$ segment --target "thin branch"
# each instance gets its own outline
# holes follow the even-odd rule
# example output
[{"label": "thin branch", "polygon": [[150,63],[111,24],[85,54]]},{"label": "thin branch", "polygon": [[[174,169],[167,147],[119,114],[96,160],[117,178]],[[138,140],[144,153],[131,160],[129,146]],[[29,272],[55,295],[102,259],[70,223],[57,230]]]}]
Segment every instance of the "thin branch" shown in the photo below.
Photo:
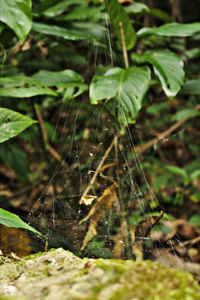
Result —
[{"label": "thin branch", "polygon": [[119,27],[120,31],[121,39],[123,54],[124,62],[126,70],[129,66],[128,56],[126,46],[125,39],[124,30],[122,22],[119,22]]},{"label": "thin branch", "polygon": [[44,125],[44,122],[41,114],[40,111],[38,104],[34,104],[34,106],[36,114],[39,124],[41,132],[44,145],[46,151],[56,160],[61,163],[61,165],[67,168],[69,167],[67,163],[66,163],[58,152],[50,145],[49,146],[48,139],[48,135],[46,129]]},{"label": "thin branch", "polygon": [[[141,154],[145,152],[147,150],[167,137],[173,132],[184,124],[188,119],[189,118],[179,121],[171,126],[170,128],[163,132],[158,135],[159,136],[155,138],[148,142],[143,146],[139,146],[141,145],[135,147],[135,151],[139,154]],[[195,110],[200,110],[200,105],[197,105],[195,108]]]},{"label": "thin branch", "polygon": [[88,193],[95,181],[97,176],[101,169],[103,165],[105,160],[112,149],[114,145],[116,140],[117,140],[117,136],[115,136],[112,142],[106,151],[99,164],[91,180],[90,181],[90,182],[82,195],[81,200],[80,198],[79,204],[83,204],[84,202],[84,198]]}]

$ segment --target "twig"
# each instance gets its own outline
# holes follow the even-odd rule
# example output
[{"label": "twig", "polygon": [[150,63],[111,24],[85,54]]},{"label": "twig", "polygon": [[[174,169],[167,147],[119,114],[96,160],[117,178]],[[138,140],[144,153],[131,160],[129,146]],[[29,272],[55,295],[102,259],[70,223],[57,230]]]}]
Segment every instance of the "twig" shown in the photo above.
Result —
[{"label": "twig", "polygon": [[115,136],[112,142],[106,151],[99,164],[91,180],[90,181],[90,182],[82,195],[81,200],[80,198],[79,204],[83,204],[84,202],[84,198],[87,194],[91,188],[95,181],[97,176],[101,169],[103,165],[105,160],[110,152],[114,145],[116,140],[117,140],[117,136]]},{"label": "twig", "polygon": [[[180,121],[179,121],[170,127],[170,128],[163,132],[158,135],[159,136],[155,138],[148,142],[143,146],[136,146],[135,149],[136,153],[141,154],[143,153],[150,148],[167,137],[168,136],[174,131],[184,124],[188,119],[188,118]],[[200,105],[198,105],[194,108],[197,110],[199,110],[200,109]]]},{"label": "twig", "polygon": [[47,150],[51,156],[56,160],[60,162],[64,167],[68,168],[68,164],[64,161],[60,154],[50,145],[49,145],[48,141],[48,137],[46,129],[44,125],[44,122],[41,114],[40,111],[38,104],[34,104],[34,106],[36,114],[39,124],[41,131],[43,141],[46,152]]},{"label": "twig", "polygon": [[129,66],[128,56],[126,46],[125,39],[124,30],[122,22],[119,22],[119,27],[120,31],[121,39],[123,54],[124,62],[126,70]]}]

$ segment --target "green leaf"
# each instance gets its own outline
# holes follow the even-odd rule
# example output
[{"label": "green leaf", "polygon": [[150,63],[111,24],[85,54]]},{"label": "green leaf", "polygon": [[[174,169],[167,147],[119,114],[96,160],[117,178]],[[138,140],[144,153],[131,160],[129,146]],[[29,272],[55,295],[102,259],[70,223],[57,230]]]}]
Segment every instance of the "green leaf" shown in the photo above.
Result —
[{"label": "green leaf", "polygon": [[193,225],[198,225],[196,226],[200,227],[200,214],[196,214],[190,218],[188,222],[188,224]]},{"label": "green leaf", "polygon": [[153,28],[143,28],[138,31],[137,34],[138,37],[141,38],[151,35],[169,36],[174,37],[172,36],[181,37],[185,37],[192,36],[199,32],[200,32],[200,23],[182,24],[177,23],[173,22],[173,23],[166,24],[159,27]]},{"label": "green leaf", "polygon": [[28,182],[29,170],[29,161],[25,151],[15,144],[7,142],[5,143],[0,144],[0,159],[8,166],[14,170],[16,174],[18,174],[22,181],[27,182]]},{"label": "green leaf", "polygon": [[95,40],[99,40],[100,38],[101,37],[105,35],[107,31],[107,29],[100,25],[95,23],[87,22],[77,22],[71,25],[70,29],[61,27],[56,25],[50,25],[42,23],[38,23],[34,22],[33,25],[33,30],[34,30],[40,33],[59,37],[68,40],[88,40],[92,41]]},{"label": "green leaf", "polygon": [[124,8],[127,13],[129,14],[133,13],[132,14],[150,13],[150,10],[145,4],[137,2],[135,2],[127,6],[124,7],[126,8]]},{"label": "green leaf", "polygon": [[118,41],[120,46],[122,47],[121,38],[121,36],[119,24],[121,22],[123,26],[124,35],[126,48],[128,50],[132,49],[135,44],[136,40],[136,34],[134,29],[131,23],[127,13],[117,0],[108,0],[110,1],[106,1],[106,4],[108,12],[110,17],[111,23],[115,32]]},{"label": "green leaf", "polygon": [[186,171],[182,168],[175,166],[171,165],[168,165],[164,167],[169,171],[173,173],[181,176],[182,178],[187,179],[188,177],[188,175]]},{"label": "green leaf", "polygon": [[[82,76],[72,70],[66,70],[58,72],[55,72],[42,70],[37,73],[33,76],[34,79],[40,82],[46,86],[56,86],[60,91],[64,91],[63,100],[69,100],[69,99],[77,97],[88,89],[88,85],[84,84],[84,80]],[[75,90],[78,89],[77,91]]]},{"label": "green leaf", "polygon": [[59,15],[66,11],[69,6],[77,4],[86,4],[84,0],[64,0],[66,1],[62,1],[55,5],[47,9],[43,12],[44,15],[50,17],[54,17]]},{"label": "green leaf", "polygon": [[156,18],[166,23],[168,23],[172,21],[172,17],[168,14],[162,10],[157,8],[154,8],[150,10],[150,13]]},{"label": "green leaf", "polygon": [[160,81],[164,91],[168,98],[169,97],[175,97],[178,92],[180,89],[184,79],[184,74],[183,63],[181,59],[175,54],[172,52],[168,50],[153,50],[143,53],[145,54],[140,55],[133,53],[132,56],[133,61],[140,64],[147,63],[153,64],[153,68],[155,73],[158,77]]},{"label": "green leaf", "polygon": [[91,7],[88,6],[84,7],[78,7],[69,12],[64,18],[61,19],[66,20],[75,20],[73,19],[79,20],[96,19],[96,20],[101,18],[103,16],[101,12],[101,7]]},{"label": "green leaf", "polygon": [[18,216],[5,210],[1,208],[0,209],[0,224],[2,224],[8,227],[10,227],[21,228],[26,229],[35,233],[41,236],[42,234],[32,227],[26,223]]},{"label": "green leaf", "polygon": [[96,104],[100,101],[105,99],[108,100],[114,98],[116,98],[118,109],[118,118],[120,123],[126,125],[134,122],[137,115],[142,106],[142,100],[148,89],[150,80],[150,69],[147,67],[135,67],[135,66],[127,69],[113,68],[109,70],[102,76],[94,76],[92,82],[90,86],[90,96],[91,104]]},{"label": "green leaf", "polygon": [[45,34],[60,37],[67,40],[84,40],[88,38],[88,36],[83,35],[75,30],[63,28],[56,25],[50,25],[42,23],[38,23],[34,22],[33,25],[33,30],[43,34]]},{"label": "green leaf", "polygon": [[43,86],[40,82],[30,77],[27,77],[22,75],[18,75],[16,76],[4,78],[0,78],[0,96],[6,97],[27,98],[39,95],[48,95],[57,96],[57,94],[52,90]]},{"label": "green leaf", "polygon": [[15,32],[19,39],[22,44],[31,28],[32,23],[31,14],[31,0],[0,0],[0,21],[4,23],[8,26]]},{"label": "green leaf", "polygon": [[1,143],[12,138],[20,133],[25,129],[36,122],[28,117],[23,115],[19,113],[6,108],[0,108],[0,143]]},{"label": "green leaf", "polygon": [[42,70],[37,73],[33,75],[33,78],[46,86],[58,86],[65,83],[76,82],[84,83],[83,77],[74,71],[72,70],[65,70],[57,72],[50,71],[44,70]]},{"label": "green leaf", "polygon": [[181,94],[192,95],[200,95],[200,79],[196,79],[198,80],[191,80],[186,82],[183,86],[181,90]]},{"label": "green leaf", "polygon": [[185,110],[178,111],[172,118],[173,120],[178,121],[184,120],[189,118],[198,116],[200,115],[200,111],[198,111],[194,109],[183,109]]}]

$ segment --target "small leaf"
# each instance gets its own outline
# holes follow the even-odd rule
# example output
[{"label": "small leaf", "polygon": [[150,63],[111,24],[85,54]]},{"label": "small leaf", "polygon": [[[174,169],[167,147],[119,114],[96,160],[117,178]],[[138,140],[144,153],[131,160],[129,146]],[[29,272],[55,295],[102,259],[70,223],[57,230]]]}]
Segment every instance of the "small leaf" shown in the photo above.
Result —
[{"label": "small leaf", "polygon": [[119,24],[121,22],[123,26],[124,35],[126,48],[128,50],[132,49],[136,41],[136,34],[134,29],[128,16],[128,15],[124,9],[117,0],[108,0],[110,1],[106,1],[107,8],[113,28],[117,37],[117,39],[121,47],[122,47],[121,38],[121,36]]},{"label": "small leaf", "polygon": [[200,32],[200,23],[182,24],[177,23],[173,22],[173,23],[166,24],[159,27],[153,28],[143,28],[138,31],[137,34],[138,37],[141,38],[151,35],[169,36],[183,37],[193,36],[195,34],[199,32]]},{"label": "small leaf", "polygon": [[133,13],[131,14],[139,14],[146,13],[150,13],[150,10],[145,4],[137,2],[133,2],[133,3],[127,6],[124,7],[126,8],[124,8],[127,13],[129,14]]},{"label": "small leaf", "polygon": [[26,229],[35,233],[41,236],[41,233],[39,232],[35,229],[26,223],[22,220],[21,221],[20,217],[1,208],[0,209],[0,224],[2,224],[8,227],[10,227],[21,228]]},{"label": "small leaf", "polygon": [[169,97],[175,97],[178,92],[183,84],[184,76],[183,62],[182,61],[176,54],[168,50],[153,50],[143,53],[145,54],[140,55],[133,53],[132,56],[133,61],[140,64],[147,63],[153,64],[153,68],[155,73],[158,77],[164,90],[165,94]]},{"label": "small leaf", "polygon": [[127,69],[113,68],[109,70],[102,76],[94,76],[92,82],[90,86],[90,96],[91,104],[96,104],[100,101],[105,99],[108,100],[116,97],[118,108],[118,118],[120,123],[126,125],[134,122],[137,115],[142,106],[142,101],[148,89],[150,80],[150,69],[147,67],[135,67],[135,66]]},{"label": "small leaf", "polygon": [[7,25],[15,32],[19,39],[22,44],[31,28],[32,23],[31,14],[31,0],[0,0],[0,21],[6,24]]},{"label": "small leaf", "polygon": [[173,173],[181,176],[182,178],[187,179],[188,177],[188,175],[186,171],[182,168],[175,166],[171,165],[168,165],[164,167],[169,171]]},{"label": "small leaf", "polygon": [[178,121],[184,120],[189,118],[198,116],[200,115],[200,111],[198,111],[194,109],[183,109],[185,110],[178,111],[172,118],[173,120]]},{"label": "small leaf", "polygon": [[191,80],[186,82],[183,86],[181,90],[181,94],[192,95],[200,95],[200,79],[196,79],[198,80]]},{"label": "small leaf", "polygon": [[85,4],[85,1],[83,0],[64,0],[66,1],[62,1],[60,2],[59,0],[59,3],[47,9],[43,12],[44,15],[50,17],[54,17],[59,15],[66,11],[69,6],[79,4]]},{"label": "small leaf", "polygon": [[12,110],[4,108],[0,108],[0,143],[1,143],[17,135],[23,131],[24,129],[37,122],[30,118]]},{"label": "small leaf", "polygon": [[198,225],[196,226],[200,227],[200,214],[196,214],[190,218],[188,222],[188,224],[193,225]]}]

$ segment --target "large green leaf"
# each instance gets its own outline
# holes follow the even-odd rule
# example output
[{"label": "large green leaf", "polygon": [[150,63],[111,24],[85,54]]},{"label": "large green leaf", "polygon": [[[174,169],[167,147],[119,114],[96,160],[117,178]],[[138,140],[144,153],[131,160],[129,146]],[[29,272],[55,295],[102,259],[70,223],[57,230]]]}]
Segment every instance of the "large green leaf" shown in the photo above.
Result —
[{"label": "large green leaf", "polygon": [[198,95],[200,95],[200,79],[195,79],[197,80],[192,80],[188,81],[185,83],[184,84],[181,90],[181,94]]},{"label": "large green leaf", "polygon": [[1,161],[14,170],[16,174],[20,175],[19,176],[23,181],[24,182],[28,182],[29,170],[29,161],[25,151],[22,149],[15,143],[5,142],[7,143],[1,143],[0,146],[0,157]]},{"label": "large green leaf", "polygon": [[140,29],[137,33],[137,36],[140,38],[154,34],[155,35],[165,36],[169,36],[186,37],[191,36],[199,32],[200,32],[200,23],[182,24],[177,23],[173,22],[173,23],[166,24],[159,27],[151,28],[144,28]]},{"label": "large green leaf", "polygon": [[24,41],[31,28],[32,23],[31,14],[31,0],[0,0],[0,21],[5,23],[15,32],[19,39],[21,43]]},{"label": "large green leaf", "polygon": [[0,224],[2,224],[8,227],[10,227],[21,228],[26,229],[35,233],[41,236],[41,233],[39,232],[35,229],[26,223],[18,216],[5,210],[1,208],[0,209]]},{"label": "large green leaf", "polygon": [[100,101],[105,99],[108,100],[113,98],[117,101],[118,111],[118,118],[120,123],[126,125],[134,122],[137,115],[142,106],[142,101],[144,96],[148,89],[150,81],[150,69],[147,67],[135,67],[135,66],[127,69],[113,68],[108,71],[102,76],[94,76],[92,82],[90,86],[90,99],[92,104],[96,104]]},{"label": "large green leaf", "polygon": [[33,76],[36,80],[40,82],[46,86],[56,86],[60,92],[64,92],[63,96],[64,100],[74,98],[86,91],[88,87],[84,82],[84,81],[83,77],[74,71],[72,70],[66,70],[58,72],[55,72],[42,70],[37,73]]},{"label": "large green leaf", "polygon": [[0,111],[0,143],[1,143],[17,135],[23,131],[24,129],[37,122],[30,118],[19,113],[6,108],[2,108],[1,106]]},{"label": "large green leaf", "polygon": [[43,86],[40,82],[30,77],[27,77],[22,75],[18,75],[16,76],[4,78],[0,78],[0,85],[1,83],[0,90],[0,96],[7,97],[25,98],[40,95],[48,95],[57,96],[57,94],[52,90],[48,88]]},{"label": "large green leaf", "polygon": [[128,50],[132,49],[136,41],[136,34],[134,29],[131,23],[127,13],[117,0],[108,0],[110,1],[106,1],[107,9],[110,17],[111,23],[115,32],[118,41],[121,47],[122,45],[121,40],[121,36],[119,23],[121,22],[123,26],[126,48]]},{"label": "large green leaf", "polygon": [[155,73],[159,78],[164,91],[167,96],[168,97],[172,97],[176,96],[182,85],[183,84],[184,76],[183,62],[182,61],[177,55],[172,52],[168,50],[153,50],[143,53],[145,54],[140,55],[133,53],[132,56],[133,61],[140,64],[147,63],[153,64],[153,68]]}]

